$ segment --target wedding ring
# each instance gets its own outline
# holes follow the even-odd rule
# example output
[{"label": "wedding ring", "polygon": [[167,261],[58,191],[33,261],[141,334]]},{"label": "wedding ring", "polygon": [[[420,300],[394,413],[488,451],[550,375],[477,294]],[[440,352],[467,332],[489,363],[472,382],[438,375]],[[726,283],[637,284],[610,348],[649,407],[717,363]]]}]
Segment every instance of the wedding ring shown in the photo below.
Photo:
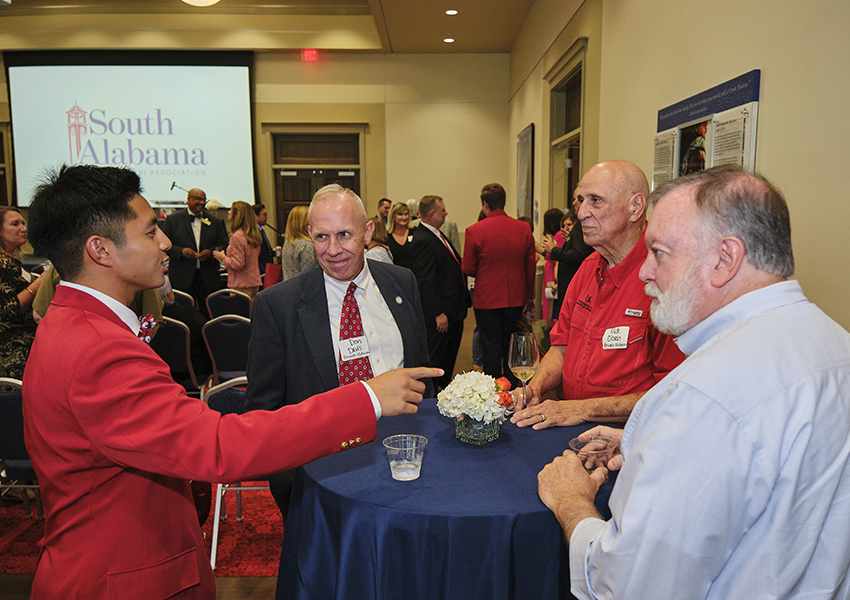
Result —
[{"label": "wedding ring", "polygon": [[545,422],[546,418],[545,414],[541,413],[540,415],[541,417],[541,421],[539,422]]}]

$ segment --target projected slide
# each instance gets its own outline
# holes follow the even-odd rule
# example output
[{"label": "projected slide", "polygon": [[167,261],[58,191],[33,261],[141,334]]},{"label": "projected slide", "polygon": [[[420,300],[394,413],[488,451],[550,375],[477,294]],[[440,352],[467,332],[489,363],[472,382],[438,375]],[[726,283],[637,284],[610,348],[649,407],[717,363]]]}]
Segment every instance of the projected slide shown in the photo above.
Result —
[{"label": "projected slide", "polygon": [[27,207],[44,167],[56,167],[64,163],[130,167],[140,174],[145,195],[151,203],[185,201],[186,193],[178,188],[203,188],[209,197],[228,207],[234,200],[254,201],[248,67],[240,66],[9,66],[9,80],[18,204]]}]

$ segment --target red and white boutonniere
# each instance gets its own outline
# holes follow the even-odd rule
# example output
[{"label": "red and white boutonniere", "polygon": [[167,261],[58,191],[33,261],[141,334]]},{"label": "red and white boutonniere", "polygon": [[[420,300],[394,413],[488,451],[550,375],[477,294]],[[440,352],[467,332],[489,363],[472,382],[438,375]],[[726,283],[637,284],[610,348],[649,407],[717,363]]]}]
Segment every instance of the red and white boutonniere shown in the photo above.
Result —
[{"label": "red and white boutonniere", "polygon": [[150,343],[152,331],[156,324],[162,323],[162,321],[155,320],[154,315],[148,314],[139,318],[140,331],[139,329],[138,337],[147,343]]}]

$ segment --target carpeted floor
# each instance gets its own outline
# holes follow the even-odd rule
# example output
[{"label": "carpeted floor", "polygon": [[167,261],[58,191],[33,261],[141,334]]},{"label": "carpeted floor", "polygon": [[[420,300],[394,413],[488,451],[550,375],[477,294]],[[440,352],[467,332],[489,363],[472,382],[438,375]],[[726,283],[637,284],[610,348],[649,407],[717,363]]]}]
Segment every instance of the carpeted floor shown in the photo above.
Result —
[{"label": "carpeted floor", "polygon": [[[236,522],[235,492],[226,492],[225,499],[228,515],[220,527],[216,573],[217,577],[261,577],[276,576],[278,567],[283,531],[282,518],[268,490],[243,491],[243,522]],[[25,517],[22,506],[19,502],[3,500],[0,504],[0,573],[34,573],[38,557],[36,545],[43,535],[43,522]],[[212,526],[212,512],[202,530],[205,534],[208,554],[211,546]]]}]

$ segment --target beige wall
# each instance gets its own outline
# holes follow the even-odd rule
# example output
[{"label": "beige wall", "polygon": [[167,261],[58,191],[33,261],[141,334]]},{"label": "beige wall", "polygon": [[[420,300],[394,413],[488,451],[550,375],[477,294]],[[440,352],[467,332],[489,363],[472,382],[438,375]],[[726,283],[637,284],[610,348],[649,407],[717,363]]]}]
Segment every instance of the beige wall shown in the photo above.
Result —
[{"label": "beige wall", "polygon": [[302,63],[295,53],[257,53],[255,62],[256,108],[259,183],[262,202],[271,206],[273,193],[270,169],[270,133],[278,125],[295,123],[322,127],[364,124],[366,129],[364,200],[371,214],[381,196],[400,201],[433,193],[444,197],[449,211],[461,231],[476,220],[480,204],[478,193],[485,183],[505,180],[508,169],[508,93],[509,63],[507,55],[387,55],[323,53],[320,63]]},{"label": "beige wall", "polygon": [[[550,83],[545,79],[580,38],[588,39],[583,72],[584,100],[582,143],[582,164],[588,166],[595,164],[598,154],[599,97],[601,53],[602,0],[588,0],[584,2],[556,2],[552,0],[539,0],[535,5],[521,33],[511,57],[511,94],[509,137],[510,165],[516,165],[516,136],[531,122],[535,127],[534,196],[538,210],[538,221],[535,228],[536,237],[542,238],[542,214],[554,204],[550,192],[550,176],[553,169],[564,169],[563,163],[550,161],[550,120],[548,99],[551,87],[559,82]],[[507,189],[515,211],[516,181],[516,166],[510,172]],[[569,20],[565,25],[554,20],[553,14]]]},{"label": "beige wall", "polygon": [[[537,0],[511,55],[511,82],[510,161],[515,155],[515,135],[529,122],[547,124],[544,111],[546,88],[541,83],[547,61],[558,55],[558,46],[576,35],[589,35],[588,62],[594,48],[593,13],[602,10],[599,58],[598,147],[595,157],[584,156],[585,169],[598,159],[622,158],[633,161],[651,174],[657,113],[660,109],[754,69],[761,69],[761,80],[756,167],[784,191],[790,206],[798,278],[809,297],[845,327],[850,328],[850,270],[847,266],[850,241],[843,233],[850,218],[843,164],[844,146],[850,135],[850,121],[844,108],[850,105],[850,80],[845,73],[850,63],[850,41],[842,31],[850,20],[850,4],[843,0],[818,0],[807,4],[756,0],[744,3],[728,0],[682,2],[675,0],[586,0],[576,12],[577,3]],[[542,190],[541,211],[548,207],[548,166],[540,160],[534,188]],[[593,100],[585,95],[585,125],[593,121]],[[540,135],[536,150],[544,150]]]},{"label": "beige wall", "polygon": [[796,275],[809,298],[845,327],[850,329],[850,239],[845,235],[850,216],[845,158],[850,125],[846,107],[850,106],[850,40],[845,31],[850,19],[850,4],[845,0],[819,0],[803,3],[752,0],[743,3],[732,0],[682,2],[678,0],[606,0],[604,6],[599,158],[623,158],[634,161],[651,174],[657,110],[751,70],[761,68],[761,79],[756,168],[782,189],[790,206],[797,271]]}]

